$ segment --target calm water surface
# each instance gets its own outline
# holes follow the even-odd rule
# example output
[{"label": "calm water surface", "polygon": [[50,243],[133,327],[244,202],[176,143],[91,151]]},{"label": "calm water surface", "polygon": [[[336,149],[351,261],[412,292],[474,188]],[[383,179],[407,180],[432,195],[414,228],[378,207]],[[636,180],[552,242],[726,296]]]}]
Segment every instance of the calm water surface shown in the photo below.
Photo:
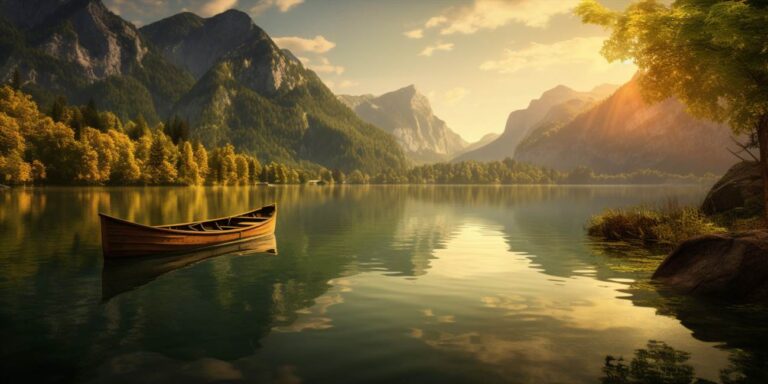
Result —
[{"label": "calm water surface", "polygon": [[[590,215],[608,207],[662,203],[672,198],[684,203],[697,203],[707,190],[702,187],[347,187],[209,188],[63,188],[0,190],[0,382],[185,382],[367,383],[382,382],[447,383],[599,383],[606,355],[623,356],[628,361],[653,339],[691,355],[687,362],[698,377],[713,381],[760,382],[765,379],[768,312],[758,307],[684,299],[659,290],[647,279],[660,257],[624,246],[595,243],[585,236],[584,225]],[[244,250],[211,258],[177,269],[122,280],[102,262],[97,213],[101,211],[142,223],[157,224],[228,215],[272,202],[278,202],[277,254]]]}]

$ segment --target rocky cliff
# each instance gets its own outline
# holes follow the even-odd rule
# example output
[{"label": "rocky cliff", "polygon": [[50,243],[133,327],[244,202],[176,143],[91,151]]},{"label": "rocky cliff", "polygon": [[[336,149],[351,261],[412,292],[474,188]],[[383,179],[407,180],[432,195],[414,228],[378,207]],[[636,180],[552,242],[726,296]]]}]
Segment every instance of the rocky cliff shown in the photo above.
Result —
[{"label": "rocky cliff", "polygon": [[448,160],[469,144],[450,129],[445,122],[434,115],[428,99],[418,91],[414,85],[412,85],[375,97],[371,95],[355,96],[341,95],[340,99],[357,113],[362,119],[387,131],[394,135],[409,158],[416,163],[430,163]]}]

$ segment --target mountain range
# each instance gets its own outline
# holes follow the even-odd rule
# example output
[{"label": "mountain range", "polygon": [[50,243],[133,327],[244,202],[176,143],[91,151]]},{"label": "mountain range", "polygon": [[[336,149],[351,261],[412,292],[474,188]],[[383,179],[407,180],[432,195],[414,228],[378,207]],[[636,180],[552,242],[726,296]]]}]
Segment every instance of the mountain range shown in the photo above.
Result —
[{"label": "mountain range", "polygon": [[[550,109],[548,123],[538,125],[517,147],[515,153],[516,160],[559,169],[571,169],[577,166],[585,166],[597,172],[617,173],[643,169],[653,169],[680,174],[693,173],[700,174],[708,172],[722,173],[737,160],[726,148],[730,140],[731,130],[725,125],[693,118],[682,103],[673,98],[650,104],[644,101],[638,82],[633,79],[606,99],[585,111],[578,105],[561,104]],[[558,119],[551,116],[564,117]]]},{"label": "mountain range", "polygon": [[[553,124],[558,124],[569,119],[573,113],[584,111],[612,93],[618,87],[610,85],[603,85],[587,92],[580,92],[561,85],[543,93],[541,97],[531,101],[527,108],[511,112],[507,119],[505,129],[501,136],[489,144],[463,154],[455,158],[454,161],[474,160],[481,161],[501,160],[507,157],[514,157],[516,147],[530,132],[536,129],[538,125]],[[562,107],[560,111],[553,110],[553,108],[565,103],[568,105]]]},{"label": "mountain range", "polygon": [[658,103],[648,103],[643,99],[638,82],[633,79],[622,86],[603,85],[587,92],[580,92],[561,85],[543,93],[541,97],[530,102],[528,108],[510,113],[503,135],[488,144],[455,157],[453,161],[475,160],[480,161],[501,160],[508,157],[521,162],[567,171],[582,166],[603,173],[620,173],[646,169],[654,169],[671,173],[722,173],[737,160],[727,150],[731,132],[727,126],[694,118],[686,112],[685,106],[673,97]]},{"label": "mountain range", "polygon": [[414,84],[379,96],[367,95],[356,96],[346,95],[339,95],[339,99],[352,109],[364,120],[385,130],[395,136],[405,152],[406,156],[416,164],[448,161],[468,145],[460,136],[450,129],[444,121],[434,115],[428,99],[415,88]]},{"label": "mountain range", "polygon": [[124,120],[142,116],[152,123],[177,115],[190,122],[192,137],[210,146],[231,143],[238,149],[254,154],[262,160],[316,164],[348,171],[355,169],[375,173],[388,169],[404,169],[407,160],[393,136],[359,118],[334,95],[311,70],[306,69],[290,52],[279,49],[272,39],[243,12],[231,10],[209,18],[202,18],[191,13],[178,14],[139,29],[108,10],[100,0],[1,0],[0,6],[0,78],[7,80],[16,72],[21,74],[24,91],[29,93],[43,106],[50,105],[55,97],[64,95],[73,103],[83,104],[89,100],[97,100],[100,108],[111,110]]},{"label": "mountain range", "polygon": [[525,108],[511,113],[500,137],[486,136],[481,142],[468,144],[433,113],[429,100],[412,85],[381,95],[335,96],[312,70],[307,69],[291,52],[279,48],[265,31],[258,27],[246,13],[232,10],[205,19],[187,11],[139,28],[109,11],[100,0],[0,0],[0,80],[7,81],[19,74],[23,88],[46,110],[58,96],[65,96],[72,104],[83,104],[95,99],[100,109],[112,111],[124,121],[142,116],[152,124],[177,116],[190,122],[191,137],[211,147],[231,143],[239,150],[256,155],[262,162],[275,161],[375,174],[387,170],[404,170],[408,163],[473,160],[486,161],[508,158],[563,170],[586,166],[600,172],[624,172],[647,168],[676,173],[723,172],[735,159],[726,151],[730,130],[725,126],[692,118],[680,102],[672,98],[656,104],[645,103],[635,80],[621,86],[604,85],[583,93],[561,85],[544,93]]}]

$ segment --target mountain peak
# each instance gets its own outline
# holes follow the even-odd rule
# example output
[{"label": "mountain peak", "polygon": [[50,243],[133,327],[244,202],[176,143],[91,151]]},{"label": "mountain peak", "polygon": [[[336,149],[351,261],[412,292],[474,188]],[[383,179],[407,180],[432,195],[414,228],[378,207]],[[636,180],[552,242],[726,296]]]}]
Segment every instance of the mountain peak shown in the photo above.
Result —
[{"label": "mountain peak", "polygon": [[562,98],[566,95],[572,94],[577,92],[571,88],[564,85],[559,85],[544,92],[539,100],[554,99],[558,99]]},{"label": "mountain peak", "polygon": [[251,17],[246,13],[242,11],[235,9],[230,9],[219,14],[213,16],[208,19],[213,20],[220,20],[228,22],[241,23],[252,23]]},{"label": "mountain peak", "polygon": [[418,163],[428,163],[448,160],[453,155],[464,148],[467,144],[462,138],[448,127],[445,122],[434,115],[428,99],[418,91],[415,85],[411,84],[376,97],[370,95],[352,96],[347,95],[338,97],[364,120],[389,132],[395,136],[410,159]]},{"label": "mountain peak", "polygon": [[414,84],[410,84],[410,85],[404,87],[388,93],[388,94],[397,95],[404,97],[412,98],[414,96],[418,94],[419,94],[419,92]]}]

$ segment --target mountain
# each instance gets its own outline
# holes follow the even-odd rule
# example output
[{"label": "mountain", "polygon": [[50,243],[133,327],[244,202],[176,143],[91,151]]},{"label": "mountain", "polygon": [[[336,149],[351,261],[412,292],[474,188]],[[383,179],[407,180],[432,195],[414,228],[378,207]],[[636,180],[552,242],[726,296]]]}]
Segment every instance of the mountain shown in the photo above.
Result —
[{"label": "mountain", "polygon": [[169,112],[174,102],[192,86],[193,80],[189,74],[166,61],[161,55],[146,44],[135,27],[111,12],[98,0],[1,0],[0,9],[0,78],[8,79],[17,71],[21,74],[25,90],[44,106],[49,105],[54,97],[64,94],[71,102],[83,104],[90,99],[97,100],[100,107],[114,111],[123,119],[134,118],[140,114],[152,121]]},{"label": "mountain", "polygon": [[470,143],[464,148],[455,155],[457,157],[463,154],[468,152],[473,151],[486,145],[489,144],[499,138],[501,135],[497,133],[488,133],[482,137],[478,141]]},{"label": "mountain", "polygon": [[[516,160],[554,168],[567,170],[579,166],[586,166],[598,172],[617,173],[649,168],[674,173],[688,173],[723,172],[737,160],[725,149],[732,131],[726,126],[706,121],[696,120],[686,113],[684,105],[672,98],[650,105],[643,101],[638,83],[633,79],[601,103],[566,123],[540,127],[518,146],[515,156]],[[572,112],[564,111],[561,115],[573,116]]]},{"label": "mountain", "polygon": [[445,122],[434,115],[428,99],[418,91],[414,85],[409,86],[375,97],[371,95],[356,96],[342,95],[338,98],[352,109],[364,120],[393,134],[402,147],[409,159],[416,163],[431,163],[449,160],[452,156],[463,149],[468,143],[448,127]]},{"label": "mountain", "polygon": [[141,28],[141,34],[169,61],[193,74],[197,80],[193,87],[177,101],[171,113],[189,121],[193,137],[208,145],[231,143],[237,148],[257,155],[262,161],[309,162],[346,171],[357,169],[373,174],[387,169],[404,169],[406,162],[402,152],[392,136],[359,118],[335,97],[314,72],[307,69],[288,50],[281,50],[262,29],[255,25],[247,14],[234,9],[206,19],[184,12]]},{"label": "mountain", "polygon": [[561,103],[571,102],[571,107],[578,105],[585,109],[614,92],[617,87],[610,85],[603,85],[587,92],[579,92],[565,86],[561,85],[543,93],[539,99],[532,100],[526,109],[513,111],[508,117],[504,132],[499,138],[489,144],[475,150],[467,152],[455,158],[454,161],[474,160],[483,161],[501,160],[507,157],[513,157],[517,146],[537,125],[547,123],[548,114],[552,108]]},{"label": "mountain", "polygon": [[140,29],[141,34],[158,47],[166,58],[176,65],[187,70],[197,78],[202,76],[224,55],[236,49],[248,41],[254,39],[262,39],[266,37],[266,33],[254,25],[249,16],[242,12],[235,10],[230,10],[206,19],[189,12],[181,13],[151,24]]}]

